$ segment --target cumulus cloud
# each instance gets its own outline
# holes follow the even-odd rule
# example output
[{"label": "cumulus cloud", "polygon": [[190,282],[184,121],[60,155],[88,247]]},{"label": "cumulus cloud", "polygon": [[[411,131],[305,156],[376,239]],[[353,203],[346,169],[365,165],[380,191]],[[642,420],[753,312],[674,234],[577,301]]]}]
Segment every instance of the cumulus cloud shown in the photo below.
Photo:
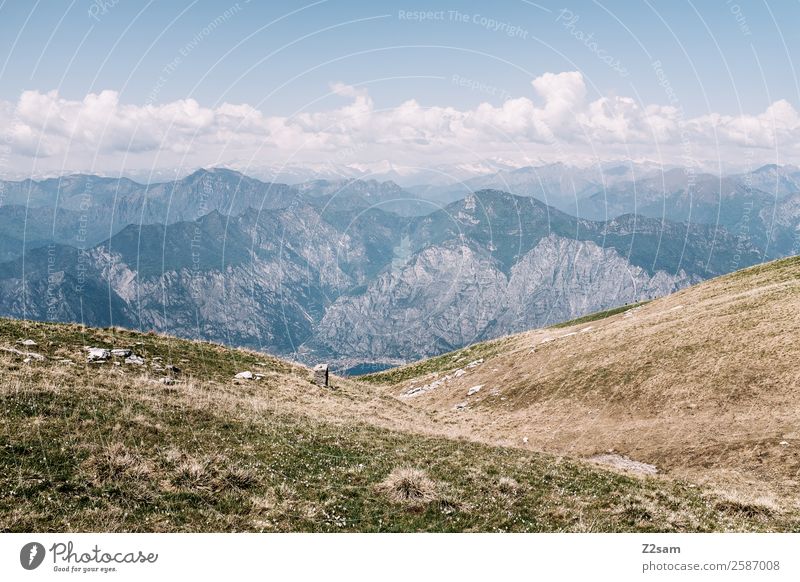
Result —
[{"label": "cumulus cloud", "polygon": [[331,84],[330,92],[344,103],[332,109],[302,112],[292,117],[272,116],[247,104],[223,104],[212,109],[190,98],[162,104],[139,105],[122,103],[117,92],[109,90],[90,94],[81,100],[67,100],[55,92],[24,91],[16,102],[0,102],[0,122],[13,156],[67,165],[69,160],[104,160],[148,154],[166,161],[169,153],[184,157],[186,165],[206,165],[232,158],[279,162],[284,158],[319,160],[348,149],[361,158],[373,154],[388,158],[396,155],[425,167],[438,159],[468,151],[474,155],[490,157],[511,152],[542,159],[557,143],[561,152],[607,152],[611,157],[634,150],[656,158],[655,151],[685,151],[688,141],[700,152],[716,147],[724,158],[743,146],[796,154],[800,136],[800,115],[792,104],[781,99],[759,113],[735,116],[713,113],[685,119],[681,110],[671,105],[641,104],[627,96],[604,96],[591,100],[581,72],[546,73],[532,81],[532,95],[508,99],[501,104],[482,103],[469,110],[442,106],[427,107],[411,99],[389,109],[377,109],[367,90],[340,83]]}]

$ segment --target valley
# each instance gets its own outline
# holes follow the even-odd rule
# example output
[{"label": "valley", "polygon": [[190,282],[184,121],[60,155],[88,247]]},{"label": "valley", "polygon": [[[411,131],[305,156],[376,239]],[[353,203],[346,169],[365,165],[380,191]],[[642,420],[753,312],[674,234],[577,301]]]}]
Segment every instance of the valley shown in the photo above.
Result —
[{"label": "valley", "polygon": [[[294,185],[267,183],[224,169],[202,170],[172,182],[143,185],[129,180],[80,175],[42,181],[6,182],[0,220],[7,223],[0,245],[0,314],[11,317],[131,328],[248,347],[309,364],[325,360],[337,370],[367,370],[396,365],[531,328],[549,325],[615,306],[663,296],[712,277],[794,252],[799,222],[792,169],[765,168],[744,176],[726,176],[719,196],[712,176],[695,193],[686,191],[686,176],[675,170],[629,182],[639,167],[598,173],[554,165],[494,177],[520,195],[496,189],[470,190],[446,205],[392,183],[373,180],[314,180]],[[540,198],[550,200],[575,180],[582,180],[581,201],[620,192],[628,200],[632,183],[642,194],[642,205],[618,207],[607,219],[581,219],[542,202],[533,190],[521,186],[537,178],[543,188]],[[604,192],[588,194],[604,185],[597,180],[606,177],[613,182]],[[773,177],[778,181],[774,195],[753,187],[767,188]],[[743,215],[749,197],[761,202]],[[673,201],[663,207],[664,188]],[[696,210],[681,215],[684,202]]]},{"label": "valley", "polygon": [[[358,379],[333,376],[329,388],[314,385],[308,368],[249,350],[123,329],[0,319],[0,402],[3,412],[0,434],[0,528],[4,531],[516,531],[796,531],[800,524],[797,488],[798,462],[796,341],[800,326],[800,260],[792,258],[736,272],[643,304],[592,315],[581,320],[501,338]],[[235,377],[244,370],[252,372],[247,380]]]}]

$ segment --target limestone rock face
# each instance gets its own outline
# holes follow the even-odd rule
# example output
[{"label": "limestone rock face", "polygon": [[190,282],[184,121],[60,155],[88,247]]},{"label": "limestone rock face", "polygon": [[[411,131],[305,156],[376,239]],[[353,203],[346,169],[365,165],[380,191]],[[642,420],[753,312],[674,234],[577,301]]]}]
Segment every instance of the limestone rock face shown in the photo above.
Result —
[{"label": "limestone rock face", "polygon": [[[762,259],[757,248],[721,227],[678,223],[626,214],[603,222],[575,218],[537,200],[492,190],[479,191],[424,216],[404,216],[366,205],[397,195],[390,190],[382,194],[366,183],[344,195],[340,185],[319,185],[305,193],[239,181],[237,176],[218,171],[188,177],[181,188],[178,223],[128,224],[110,239],[84,250],[61,244],[30,249],[22,259],[0,263],[0,315],[41,320],[76,321],[99,327],[123,326],[256,349],[308,363],[328,362],[333,370],[382,366],[439,354],[475,342],[565,320],[610,307],[663,295],[701,280],[750,265]],[[215,201],[205,209],[190,206],[209,187]],[[141,211],[141,201],[133,191],[128,202]],[[120,355],[127,364],[141,364],[136,357]]]},{"label": "limestone rock face", "polygon": [[385,274],[368,286],[363,296],[341,298],[331,305],[317,328],[315,339],[323,350],[336,351],[367,360],[389,356],[413,359],[429,356],[482,340],[566,320],[612,306],[667,294],[700,280],[681,271],[676,274],[659,271],[651,275],[640,267],[632,265],[614,249],[603,248],[593,242],[579,241],[551,235],[543,239],[512,268],[509,277],[503,273],[499,264],[486,254],[466,246],[429,247],[398,272]]}]

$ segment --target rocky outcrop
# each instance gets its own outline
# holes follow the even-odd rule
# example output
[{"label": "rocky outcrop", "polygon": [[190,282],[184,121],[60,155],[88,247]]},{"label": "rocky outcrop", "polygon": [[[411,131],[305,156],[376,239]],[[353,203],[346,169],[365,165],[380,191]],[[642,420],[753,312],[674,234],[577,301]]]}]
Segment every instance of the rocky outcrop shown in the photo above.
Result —
[{"label": "rocky outcrop", "polygon": [[486,253],[465,245],[448,245],[426,248],[399,271],[383,274],[358,297],[342,297],[328,308],[314,335],[311,346],[319,353],[343,353],[368,360],[397,356],[413,359],[432,355],[485,339],[558,322],[617,305],[667,294],[700,280],[681,271],[676,274],[658,271],[651,275],[640,267],[632,265],[614,249],[603,248],[591,241],[579,241],[551,235],[544,238],[513,267],[509,278],[502,272],[499,264]]}]

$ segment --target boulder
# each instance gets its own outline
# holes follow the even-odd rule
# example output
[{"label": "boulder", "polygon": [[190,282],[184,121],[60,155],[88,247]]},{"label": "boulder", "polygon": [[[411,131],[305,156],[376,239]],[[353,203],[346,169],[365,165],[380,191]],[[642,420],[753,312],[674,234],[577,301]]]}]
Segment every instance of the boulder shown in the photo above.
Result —
[{"label": "boulder", "polygon": [[37,344],[34,340],[28,339],[24,339],[26,340],[21,340],[18,342],[27,347],[37,346]]},{"label": "boulder", "polygon": [[125,359],[125,363],[127,364],[136,365],[143,365],[144,363],[144,358],[135,354],[132,354]]},{"label": "boulder", "polygon": [[236,379],[242,379],[249,380],[254,379],[254,376],[252,372],[248,371],[244,371],[237,373],[235,376]]},{"label": "boulder", "polygon": [[113,349],[110,351],[112,356],[126,358],[132,355],[132,351],[129,349],[122,349],[116,348],[118,349]]},{"label": "boulder", "polygon": [[313,372],[313,380],[316,385],[324,387],[328,387],[329,375],[329,368],[327,364],[319,364],[314,367]]},{"label": "boulder", "polygon": [[100,362],[108,360],[111,356],[110,350],[103,348],[89,347],[84,348],[88,353],[87,362]]}]

